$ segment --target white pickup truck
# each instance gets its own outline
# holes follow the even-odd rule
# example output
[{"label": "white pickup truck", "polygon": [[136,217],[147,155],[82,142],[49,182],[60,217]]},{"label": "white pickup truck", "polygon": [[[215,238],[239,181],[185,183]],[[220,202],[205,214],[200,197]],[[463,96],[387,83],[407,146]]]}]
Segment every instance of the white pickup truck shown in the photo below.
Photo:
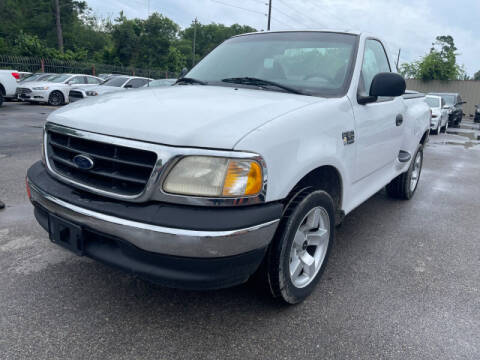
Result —
[{"label": "white pickup truck", "polygon": [[0,70],[0,105],[1,107],[5,98],[14,98],[17,86],[17,82],[20,78],[20,74],[15,70]]},{"label": "white pickup truck", "polygon": [[255,273],[262,275],[273,295],[288,303],[299,303],[310,294],[321,277],[334,240],[335,226],[351,211],[385,186],[389,195],[401,199],[411,199],[418,185],[423,161],[423,147],[429,135],[430,110],[421,94],[405,93],[405,80],[393,72],[383,43],[375,37],[360,33],[312,31],[254,33],[233,37],[215,49],[174,86],[115,93],[72,104],[51,114],[45,126],[43,159],[28,170],[27,188],[38,222],[48,231],[53,242],[70,250],[167,286],[194,289],[217,289],[245,282]]}]

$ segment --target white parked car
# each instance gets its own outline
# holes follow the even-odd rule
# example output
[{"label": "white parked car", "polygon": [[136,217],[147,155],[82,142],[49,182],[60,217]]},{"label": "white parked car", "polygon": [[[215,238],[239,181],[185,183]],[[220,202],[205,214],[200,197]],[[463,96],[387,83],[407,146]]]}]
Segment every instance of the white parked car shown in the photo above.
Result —
[{"label": "white parked car", "polygon": [[143,87],[154,79],[132,76],[126,76],[116,75],[109,78],[99,86],[94,87],[76,86],[69,91],[70,102],[74,102],[88,97],[97,96],[109,93],[116,92],[129,89],[134,89]]},{"label": "white parked car", "polygon": [[17,85],[17,80],[20,76],[17,70],[0,70],[0,107],[3,103],[4,99],[10,99],[15,97],[15,93]]},{"label": "white parked car", "polygon": [[81,86],[92,87],[99,85],[102,81],[101,79],[93,76],[80,74],[60,74],[46,80],[21,83],[17,90],[17,95],[19,100],[31,102],[38,102],[40,103],[45,102],[53,106],[57,106],[65,104],[69,102],[69,92],[72,86],[83,85]]},{"label": "white parked car", "polygon": [[427,95],[425,98],[426,103],[428,104],[431,109],[432,114],[431,123],[431,131],[438,135],[442,131],[446,132],[448,128],[448,119],[449,115],[448,110],[445,106],[445,101],[441,96],[431,95]]},{"label": "white parked car", "polygon": [[48,231],[53,242],[79,255],[84,255],[167,286],[194,289],[216,289],[243,283],[258,270],[263,274],[272,295],[290,304],[300,302],[312,293],[325,268],[335,236],[335,226],[350,212],[386,186],[388,195],[395,198],[411,199],[417,190],[423,163],[423,148],[430,131],[430,110],[422,94],[405,94],[406,81],[394,72],[383,43],[372,35],[350,32],[306,31],[248,33],[231,38],[215,49],[173,86],[110,94],[76,103],[52,113],[45,125],[43,162],[39,161],[28,170],[27,188],[38,222]]}]

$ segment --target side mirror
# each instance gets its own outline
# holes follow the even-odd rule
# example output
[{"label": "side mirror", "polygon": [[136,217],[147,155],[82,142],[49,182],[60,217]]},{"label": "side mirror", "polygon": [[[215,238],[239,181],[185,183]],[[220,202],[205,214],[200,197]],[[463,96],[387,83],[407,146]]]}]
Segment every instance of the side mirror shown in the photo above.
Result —
[{"label": "side mirror", "polygon": [[406,83],[404,79],[401,75],[394,73],[390,73],[386,72],[377,74],[373,79],[371,84],[369,96],[359,96],[358,99],[359,104],[365,104],[377,101],[378,97],[396,97],[401,96],[405,94],[406,87]]},{"label": "side mirror", "polygon": [[123,87],[127,89],[133,88],[134,87],[130,84],[128,84]]}]

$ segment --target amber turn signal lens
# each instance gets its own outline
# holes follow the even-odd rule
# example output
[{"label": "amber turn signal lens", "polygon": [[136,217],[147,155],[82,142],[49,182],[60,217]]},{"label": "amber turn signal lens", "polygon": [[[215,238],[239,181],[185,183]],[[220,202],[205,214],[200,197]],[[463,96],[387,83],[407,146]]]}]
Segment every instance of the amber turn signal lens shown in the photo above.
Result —
[{"label": "amber turn signal lens", "polygon": [[245,192],[245,195],[253,195],[257,194],[261,191],[262,187],[263,180],[262,171],[260,165],[256,162],[252,162],[250,168],[249,174],[248,175],[247,184]]},{"label": "amber turn signal lens", "polygon": [[263,178],[261,166],[256,161],[240,160],[229,160],[228,168],[224,183],[222,196],[241,196],[256,195],[261,191],[263,184]]}]

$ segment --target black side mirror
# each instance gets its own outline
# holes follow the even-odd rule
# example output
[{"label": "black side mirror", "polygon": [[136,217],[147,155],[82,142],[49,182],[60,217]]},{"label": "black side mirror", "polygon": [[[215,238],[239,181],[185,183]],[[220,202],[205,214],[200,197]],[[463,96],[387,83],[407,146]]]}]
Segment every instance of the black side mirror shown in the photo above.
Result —
[{"label": "black side mirror", "polygon": [[406,83],[404,79],[401,75],[394,73],[390,73],[386,72],[377,74],[373,79],[371,84],[369,96],[363,96],[359,95],[358,100],[359,104],[365,104],[377,101],[378,97],[396,97],[401,96],[405,94],[406,87]]},{"label": "black side mirror", "polygon": [[179,75],[179,79],[183,78],[188,73],[188,69],[187,68],[183,68],[180,74]]},{"label": "black side mirror", "polygon": [[134,87],[130,84],[128,84],[123,87],[127,89],[133,88]]}]

